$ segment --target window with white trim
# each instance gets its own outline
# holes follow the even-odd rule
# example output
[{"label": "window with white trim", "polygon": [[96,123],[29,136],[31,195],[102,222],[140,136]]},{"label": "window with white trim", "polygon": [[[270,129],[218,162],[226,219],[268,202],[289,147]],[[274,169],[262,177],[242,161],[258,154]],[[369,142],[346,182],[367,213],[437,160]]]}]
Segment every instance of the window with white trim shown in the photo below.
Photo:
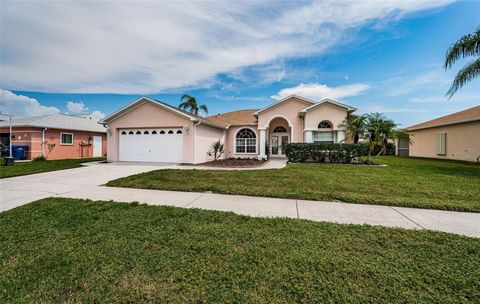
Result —
[{"label": "window with white trim", "polygon": [[73,134],[71,133],[61,133],[61,145],[73,145]]},{"label": "window with white trim", "polygon": [[274,128],[273,133],[287,133],[287,131],[285,127],[281,126],[278,126]]},{"label": "window with white trim", "polygon": [[318,126],[318,129],[332,129],[332,125],[329,121],[323,120],[325,121],[321,121]]},{"label": "window with white trim", "polygon": [[328,131],[319,131],[317,132],[313,132],[313,141],[316,143],[334,143],[334,132]]},{"label": "window with white trim", "polygon": [[254,131],[250,129],[246,128],[242,128],[244,129],[239,130],[236,135],[236,153],[256,153],[256,136]]}]

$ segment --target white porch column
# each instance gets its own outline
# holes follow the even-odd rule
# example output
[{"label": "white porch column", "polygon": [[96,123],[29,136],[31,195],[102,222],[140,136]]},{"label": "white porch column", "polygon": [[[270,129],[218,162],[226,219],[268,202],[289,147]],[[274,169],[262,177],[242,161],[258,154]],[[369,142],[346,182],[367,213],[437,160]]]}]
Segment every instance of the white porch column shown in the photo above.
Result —
[{"label": "white porch column", "polygon": [[313,143],[313,131],[309,130],[308,130],[306,131],[305,132],[305,142],[308,143]]},{"label": "white porch column", "polygon": [[345,131],[343,130],[337,130],[337,143],[344,143],[345,141]]},{"label": "white porch column", "polygon": [[265,154],[266,146],[266,130],[264,129],[260,129],[260,145],[259,150],[260,148],[259,155],[259,159],[265,159],[266,157],[266,152]]}]

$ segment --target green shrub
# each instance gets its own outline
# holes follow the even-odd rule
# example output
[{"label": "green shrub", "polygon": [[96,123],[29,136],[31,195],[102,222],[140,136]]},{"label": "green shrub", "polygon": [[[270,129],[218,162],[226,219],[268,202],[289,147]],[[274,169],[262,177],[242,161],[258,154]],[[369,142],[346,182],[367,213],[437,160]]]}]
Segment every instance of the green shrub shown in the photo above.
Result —
[{"label": "green shrub", "polygon": [[[396,148],[395,144],[391,143],[388,143],[387,146],[387,150],[385,155],[395,155]],[[382,148],[382,146],[380,145],[376,145],[371,155],[374,156],[378,154]],[[367,155],[369,150],[368,145],[367,143],[358,143],[367,147],[366,150],[366,154],[364,155]],[[383,154],[384,153],[380,154],[383,155]]]},{"label": "green shrub", "polygon": [[299,163],[304,162],[326,162],[326,161],[334,163],[351,163],[361,156],[368,154],[368,145],[364,144],[327,143],[289,143],[286,148],[286,155],[289,162]]}]

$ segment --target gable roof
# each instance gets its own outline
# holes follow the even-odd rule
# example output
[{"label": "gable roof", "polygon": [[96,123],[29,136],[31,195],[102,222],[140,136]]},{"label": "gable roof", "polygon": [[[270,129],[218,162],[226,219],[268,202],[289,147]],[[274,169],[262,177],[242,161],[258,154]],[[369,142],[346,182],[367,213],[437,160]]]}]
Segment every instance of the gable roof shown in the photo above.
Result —
[{"label": "gable roof", "polygon": [[314,101],[309,99],[293,94],[279,100],[278,101],[267,106],[253,113],[253,115],[258,115],[258,114],[276,106],[277,106],[286,101],[292,98],[295,98],[301,101],[306,103],[308,105],[314,104],[316,102]]},{"label": "gable roof", "polygon": [[421,123],[408,127],[407,130],[410,131],[429,128],[441,126],[450,125],[468,122],[476,121],[480,121],[480,106],[477,106],[458,112]]},{"label": "gable roof", "polygon": [[326,98],[321,101],[314,104],[306,108],[301,110],[300,113],[305,113],[315,109],[316,108],[326,103],[328,103],[344,108],[349,112],[354,112],[352,111],[358,110],[354,107],[352,107],[342,103]]},{"label": "gable roof", "polygon": [[141,105],[147,102],[149,102],[166,110],[183,117],[192,121],[204,123],[211,126],[224,129],[225,127],[212,122],[204,118],[199,116],[177,108],[161,101],[144,96],[145,97],[141,97],[111,114],[109,115],[99,122],[101,124],[107,124],[112,121],[120,117]]},{"label": "gable roof", "polygon": [[[33,127],[55,129],[82,131],[99,132],[106,133],[106,128],[103,126],[98,124],[96,119],[95,119],[90,116],[76,116],[64,114],[52,114],[48,115],[25,117],[12,117],[12,127]],[[0,122],[0,127],[5,127],[9,126],[9,120]]]},{"label": "gable roof", "polygon": [[223,113],[206,117],[204,119],[208,120],[211,122],[227,127],[231,126],[248,125],[253,125],[257,124],[257,119],[253,114],[259,109],[250,109],[248,110],[240,110]]}]

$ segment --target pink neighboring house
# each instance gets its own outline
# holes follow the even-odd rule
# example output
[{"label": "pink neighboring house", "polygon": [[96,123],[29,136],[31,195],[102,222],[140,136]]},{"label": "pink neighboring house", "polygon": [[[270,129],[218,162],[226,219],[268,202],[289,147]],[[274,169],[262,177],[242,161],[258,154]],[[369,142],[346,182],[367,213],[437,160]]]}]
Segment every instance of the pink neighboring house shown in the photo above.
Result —
[{"label": "pink neighboring house", "polygon": [[[106,137],[106,128],[96,122],[99,120],[87,115],[81,115],[75,116],[63,114],[52,114],[50,115],[28,117],[14,117],[12,123],[13,145],[21,145],[29,147],[26,159],[29,160],[43,155],[50,160],[97,157],[105,156],[107,152]],[[9,130],[9,121],[0,122],[0,140],[2,144],[8,144]]]},{"label": "pink neighboring house", "polygon": [[108,161],[170,162],[196,164],[211,160],[207,154],[212,143],[219,140],[225,144],[226,151],[222,157],[227,158],[233,157],[266,159],[268,153],[270,157],[285,157],[285,144],[293,142],[349,142],[341,125],[356,108],[328,99],[316,102],[296,95],[292,95],[261,109],[236,111],[205,117],[197,116],[157,100],[146,97],[142,97],[104,118],[100,123],[107,127]]}]

